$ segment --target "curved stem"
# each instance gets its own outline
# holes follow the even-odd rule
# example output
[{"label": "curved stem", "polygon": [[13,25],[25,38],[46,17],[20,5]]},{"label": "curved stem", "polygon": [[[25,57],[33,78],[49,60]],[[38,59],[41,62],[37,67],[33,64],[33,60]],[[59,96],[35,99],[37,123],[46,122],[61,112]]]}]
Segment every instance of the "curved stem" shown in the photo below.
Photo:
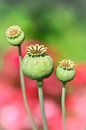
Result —
[{"label": "curved stem", "polygon": [[19,59],[20,65],[20,78],[21,86],[23,97],[24,103],[28,116],[29,117],[30,117],[31,122],[33,130],[37,130],[35,123],[33,119],[32,114],[30,111],[30,109],[28,105],[28,101],[27,100],[25,87],[24,76],[22,70],[21,64],[22,60],[21,50],[21,46],[18,46]]},{"label": "curved stem", "polygon": [[65,87],[66,83],[63,83],[62,92],[61,104],[62,106],[62,111],[63,123],[64,130],[66,130],[66,115],[65,104],[65,100],[66,88]]},{"label": "curved stem", "polygon": [[38,89],[39,98],[41,111],[42,115],[43,124],[44,128],[44,130],[48,130],[47,122],[46,119],[44,105],[43,92],[42,88],[43,84],[43,81],[37,81]]}]

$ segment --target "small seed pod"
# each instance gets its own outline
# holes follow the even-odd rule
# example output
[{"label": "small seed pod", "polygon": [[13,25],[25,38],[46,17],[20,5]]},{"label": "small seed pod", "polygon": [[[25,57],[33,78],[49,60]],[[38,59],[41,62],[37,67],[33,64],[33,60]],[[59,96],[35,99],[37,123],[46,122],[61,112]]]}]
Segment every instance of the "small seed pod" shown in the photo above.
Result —
[{"label": "small seed pod", "polygon": [[75,70],[73,61],[64,59],[65,60],[62,60],[56,70],[56,75],[59,79],[60,80],[64,82],[67,82],[73,79],[75,75]]},{"label": "small seed pod", "polygon": [[41,80],[48,77],[49,76],[50,76],[53,71],[54,67],[53,61],[51,57],[50,56],[46,54],[47,48],[42,45],[34,44],[36,45],[31,45],[27,47],[27,53],[24,57],[22,63],[22,67],[24,74],[32,79],[37,80]]},{"label": "small seed pod", "polygon": [[10,26],[6,31],[7,40],[11,45],[16,46],[20,45],[23,41],[25,37],[24,34],[24,33],[18,25],[12,25],[14,26]]}]

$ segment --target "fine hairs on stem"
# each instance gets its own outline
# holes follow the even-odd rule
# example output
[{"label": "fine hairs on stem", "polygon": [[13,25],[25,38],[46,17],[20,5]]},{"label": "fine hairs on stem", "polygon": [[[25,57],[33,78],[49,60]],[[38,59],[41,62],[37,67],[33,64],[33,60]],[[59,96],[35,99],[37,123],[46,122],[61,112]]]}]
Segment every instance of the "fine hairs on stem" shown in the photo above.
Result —
[{"label": "fine hairs on stem", "polygon": [[65,98],[66,90],[65,85],[67,84],[63,83],[62,92],[61,102],[62,108],[62,114],[63,122],[63,126],[64,130],[66,130],[66,115],[65,102]]},{"label": "fine hairs on stem", "polygon": [[25,85],[24,81],[24,77],[21,66],[22,57],[21,52],[21,45],[19,45],[18,48],[19,57],[20,69],[20,78],[21,86],[23,97],[24,103],[28,116],[29,117],[30,117],[31,122],[33,130],[37,130],[36,126],[31,113],[30,110],[30,108],[29,108],[27,99],[26,94]]},{"label": "fine hairs on stem", "polygon": [[44,103],[43,92],[42,88],[43,84],[43,81],[37,81],[38,89],[39,98],[41,111],[42,115],[42,118],[43,122],[44,130],[48,130],[48,128],[45,114]]}]

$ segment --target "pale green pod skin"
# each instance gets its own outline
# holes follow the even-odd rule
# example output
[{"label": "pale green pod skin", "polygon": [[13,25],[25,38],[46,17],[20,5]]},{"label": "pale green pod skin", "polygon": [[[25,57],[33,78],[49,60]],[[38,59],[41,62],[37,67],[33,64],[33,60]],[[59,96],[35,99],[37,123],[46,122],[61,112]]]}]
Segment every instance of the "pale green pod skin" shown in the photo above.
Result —
[{"label": "pale green pod skin", "polygon": [[33,56],[35,57],[30,56],[27,54],[26,54],[23,59],[22,64],[22,69],[24,74],[34,80],[41,80],[50,76],[52,73],[54,69],[54,66],[52,58],[48,55],[40,56]]},{"label": "pale green pod skin", "polygon": [[21,44],[23,41],[25,37],[23,31],[21,34],[16,37],[12,38],[11,37],[7,37],[7,41],[13,46],[17,46]]},{"label": "pale green pod skin", "polygon": [[64,82],[67,82],[73,79],[75,75],[75,69],[74,68],[72,69],[65,69],[60,66],[58,66],[56,70],[56,75],[58,78],[60,80]]}]

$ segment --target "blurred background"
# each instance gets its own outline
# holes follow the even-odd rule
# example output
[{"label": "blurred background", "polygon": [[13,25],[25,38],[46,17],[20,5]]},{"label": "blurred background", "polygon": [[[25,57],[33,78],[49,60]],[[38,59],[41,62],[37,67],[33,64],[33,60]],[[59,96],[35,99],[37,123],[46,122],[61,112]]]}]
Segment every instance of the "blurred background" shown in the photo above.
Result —
[{"label": "blurred background", "polygon": [[58,50],[62,53],[62,57],[73,59],[74,61],[81,62],[85,61],[86,57],[85,51],[86,45],[86,1],[84,0],[37,0],[30,1],[32,0],[0,0],[0,18],[1,16],[0,25],[0,53],[0,62],[2,58],[2,54],[10,47],[8,43],[7,42],[5,35],[5,31],[8,26],[15,24],[17,24],[21,26],[25,33],[26,39],[27,40],[35,39],[40,40],[46,43],[46,44],[50,44],[53,45],[58,48]]},{"label": "blurred background", "polygon": [[[67,98],[67,106],[69,110],[67,113],[68,117],[67,122],[67,130],[85,130],[86,126],[86,114],[85,110],[86,106],[86,78],[86,63],[85,65],[86,59],[86,0],[0,0],[0,130],[31,130],[31,126],[28,126],[27,120],[22,99],[20,85],[19,74],[19,70],[18,57],[17,50],[13,47],[9,45],[6,39],[5,32],[8,27],[12,25],[19,25],[25,33],[25,41],[37,40],[45,43],[45,45],[51,47],[53,52],[55,59],[56,63],[58,59],[67,58],[74,60],[77,65],[76,69],[77,71],[75,80],[69,85],[71,86],[68,90],[69,95],[74,91],[73,97],[69,96]],[[46,110],[47,118],[49,123],[49,130],[62,130],[61,117],[61,106],[60,102],[61,90],[61,82],[56,80],[55,73],[50,78],[45,81],[45,86],[48,86],[44,88],[45,96],[45,104],[49,111]],[[37,93],[37,87],[35,82],[29,79],[30,86],[26,78],[27,93],[30,99],[30,104],[32,112],[38,126],[42,129],[42,123],[40,123],[39,109]],[[36,101],[35,102],[37,103],[34,110],[34,96]],[[58,116],[56,118],[56,112]],[[75,93],[79,90],[77,94]],[[53,119],[55,121],[52,123]],[[77,90],[77,86],[79,86],[78,88]],[[82,96],[83,94],[84,92],[84,96]],[[84,122],[84,124],[80,122]],[[53,90],[52,85],[54,88]]]}]

